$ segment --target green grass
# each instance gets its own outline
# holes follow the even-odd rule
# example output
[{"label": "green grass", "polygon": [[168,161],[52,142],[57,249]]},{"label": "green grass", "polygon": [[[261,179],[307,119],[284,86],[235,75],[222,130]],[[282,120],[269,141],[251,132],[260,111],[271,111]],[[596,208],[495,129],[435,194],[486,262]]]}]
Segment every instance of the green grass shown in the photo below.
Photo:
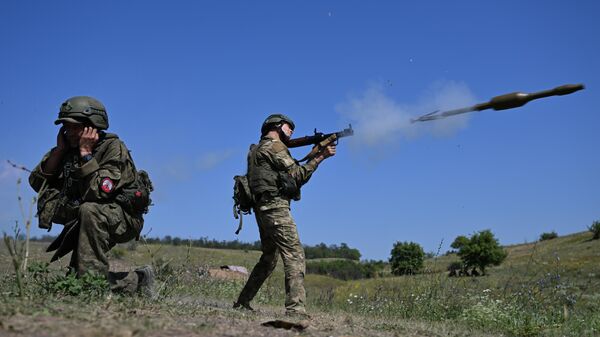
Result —
[{"label": "green grass", "polygon": [[[435,327],[434,333],[439,334],[450,327],[465,334],[479,335],[483,332],[515,336],[600,336],[600,241],[591,241],[592,233],[584,232],[545,241],[506,247],[509,255],[503,264],[489,269],[487,277],[447,278],[446,269],[451,262],[459,260],[455,255],[442,256],[427,260],[422,275],[391,277],[351,281],[343,281],[320,275],[306,275],[308,310],[319,315],[332,315],[333,320],[341,317],[352,322],[340,324],[361,326],[369,331],[407,333],[405,321]],[[229,264],[244,266],[251,270],[261,254],[256,251],[223,250],[140,244],[134,252],[122,246],[113,264],[124,267],[153,263],[158,269],[158,286],[162,295],[158,303],[118,297],[111,300],[125,320],[127,311],[133,308],[151,313],[161,312],[180,317],[210,312],[203,303],[216,303],[225,309],[235,300],[244,282],[238,279],[220,280],[206,276],[206,269]],[[0,286],[1,292],[0,319],[18,313],[22,315],[65,315],[52,310],[64,302],[73,303],[79,300],[63,291],[41,291],[38,283],[30,273],[26,278],[27,298],[18,299],[6,249],[0,248]],[[284,283],[282,267],[280,262],[272,277],[268,279],[254,301],[254,305],[283,311]],[[31,260],[42,261],[49,258],[43,251],[44,244],[32,244]],[[106,305],[106,297],[90,295],[82,310],[93,311],[94,304]],[[68,260],[63,259],[59,264],[51,266],[49,272],[59,276]],[[79,313],[66,310],[67,314],[79,319]],[[226,315],[233,315],[240,319],[239,314],[225,311]],[[159,323],[147,322],[152,327]],[[75,285],[65,284],[68,289]]]}]

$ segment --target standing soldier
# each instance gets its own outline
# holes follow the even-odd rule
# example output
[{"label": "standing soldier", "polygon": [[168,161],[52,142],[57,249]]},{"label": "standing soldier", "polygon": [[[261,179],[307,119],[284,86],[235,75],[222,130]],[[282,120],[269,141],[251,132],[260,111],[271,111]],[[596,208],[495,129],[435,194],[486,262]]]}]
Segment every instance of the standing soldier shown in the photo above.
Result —
[{"label": "standing soldier", "polygon": [[305,293],[304,284],[305,264],[303,247],[300,242],[295,222],[290,213],[290,200],[300,200],[300,187],[308,181],[320,162],[334,155],[336,151],[335,145],[325,147],[312,159],[303,165],[299,165],[292,157],[286,145],[292,135],[295,125],[291,119],[281,113],[268,116],[261,127],[261,139],[258,145],[253,145],[248,155],[248,183],[255,203],[254,208],[256,220],[259,228],[262,250],[262,256],[252,271],[234,307],[252,310],[250,303],[266,279],[276,267],[278,255],[281,255],[284,265],[286,298],[285,300],[286,314],[296,314],[305,315]]},{"label": "standing soldier", "polygon": [[140,292],[148,296],[153,295],[153,270],[147,266],[131,272],[109,272],[108,251],[118,243],[123,243],[138,238],[143,225],[143,216],[149,204],[149,192],[153,189],[145,172],[136,170],[128,149],[117,135],[103,132],[108,128],[108,117],[105,107],[95,98],[78,95],[67,100],[62,104],[55,124],[62,124],[57,136],[56,146],[47,153],[29,176],[30,185],[38,194],[38,209],[39,227],[50,230],[52,223],[64,225],[63,231],[49,247],[48,251],[56,251],[51,262],[72,251],[69,270],[80,277],[89,272],[105,276],[113,290],[129,293]]}]

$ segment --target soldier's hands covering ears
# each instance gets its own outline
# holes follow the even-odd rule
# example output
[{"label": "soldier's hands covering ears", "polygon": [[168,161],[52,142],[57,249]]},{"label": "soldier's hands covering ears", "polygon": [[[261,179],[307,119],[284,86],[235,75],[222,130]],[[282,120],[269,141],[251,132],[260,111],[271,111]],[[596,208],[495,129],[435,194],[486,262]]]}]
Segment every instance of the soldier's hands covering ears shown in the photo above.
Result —
[{"label": "soldier's hands covering ears", "polygon": [[68,143],[65,134],[65,128],[66,127],[62,126],[59,131],[57,135],[57,150],[61,152],[65,152],[68,148]]},{"label": "soldier's hands covering ears", "polygon": [[86,155],[92,154],[92,150],[98,141],[99,137],[97,129],[90,127],[85,127],[82,134],[79,142],[79,146],[80,154],[82,157]]}]

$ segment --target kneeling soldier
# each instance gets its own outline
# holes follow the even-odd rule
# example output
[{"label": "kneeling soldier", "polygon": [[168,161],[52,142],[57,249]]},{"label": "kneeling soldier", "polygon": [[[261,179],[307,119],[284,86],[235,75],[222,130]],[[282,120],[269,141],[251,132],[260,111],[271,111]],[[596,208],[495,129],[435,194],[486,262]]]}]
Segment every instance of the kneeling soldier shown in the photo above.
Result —
[{"label": "kneeling soldier", "polygon": [[[147,296],[153,296],[153,270],[149,267],[144,267],[131,272],[109,272],[108,251],[118,243],[124,243],[138,238],[143,225],[143,210],[132,206],[132,198],[144,196],[148,202],[147,191],[138,186],[137,172],[128,150],[117,135],[103,132],[108,128],[108,117],[105,107],[95,98],[77,95],[62,103],[56,124],[62,124],[57,136],[57,145],[47,153],[29,176],[30,185],[38,194],[38,215],[40,228],[49,229],[53,223],[64,225],[63,231],[48,248],[48,252],[56,250],[52,262],[72,251],[69,269],[79,277],[89,272],[105,276],[111,286],[111,290],[132,293],[138,291]],[[130,192],[135,195],[125,195]]]}]

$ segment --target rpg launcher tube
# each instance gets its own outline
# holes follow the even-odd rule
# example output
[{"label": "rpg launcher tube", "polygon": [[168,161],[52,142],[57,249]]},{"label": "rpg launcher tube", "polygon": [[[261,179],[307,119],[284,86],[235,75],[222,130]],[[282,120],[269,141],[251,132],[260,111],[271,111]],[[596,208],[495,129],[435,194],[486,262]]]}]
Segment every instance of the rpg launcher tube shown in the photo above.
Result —
[{"label": "rpg launcher tube", "polygon": [[489,102],[477,104],[473,106],[464,108],[451,110],[440,113],[436,112],[424,115],[412,120],[413,123],[419,121],[426,121],[440,119],[450,116],[475,111],[480,111],[488,109],[499,110],[505,110],[520,107],[533,100],[553,96],[560,96],[570,94],[585,88],[584,84],[567,84],[548,90],[531,93],[516,92],[493,97]]}]

